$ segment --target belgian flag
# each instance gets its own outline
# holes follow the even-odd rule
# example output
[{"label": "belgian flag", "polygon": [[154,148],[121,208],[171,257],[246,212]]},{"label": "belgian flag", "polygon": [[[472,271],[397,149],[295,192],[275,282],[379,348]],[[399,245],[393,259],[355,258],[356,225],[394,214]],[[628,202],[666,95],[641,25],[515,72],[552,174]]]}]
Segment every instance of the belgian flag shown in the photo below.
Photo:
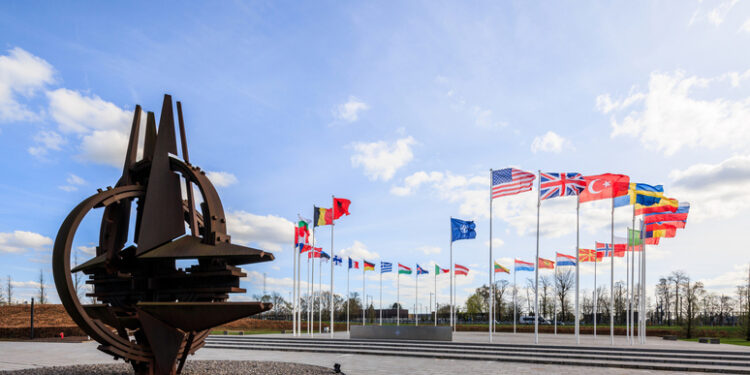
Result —
[{"label": "belgian flag", "polygon": [[331,209],[316,207],[314,207],[314,218],[313,222],[315,227],[319,226],[330,225],[333,223],[333,214]]}]

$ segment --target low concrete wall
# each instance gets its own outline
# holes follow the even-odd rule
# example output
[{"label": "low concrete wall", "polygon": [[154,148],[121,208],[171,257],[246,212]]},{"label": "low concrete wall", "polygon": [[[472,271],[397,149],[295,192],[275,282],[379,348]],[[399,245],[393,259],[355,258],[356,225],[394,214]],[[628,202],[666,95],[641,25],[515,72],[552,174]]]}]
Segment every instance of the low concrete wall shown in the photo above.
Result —
[{"label": "low concrete wall", "polygon": [[445,341],[452,341],[452,332],[451,327],[445,326],[446,327],[424,326],[350,326],[350,338],[355,339],[389,339],[412,340]]}]

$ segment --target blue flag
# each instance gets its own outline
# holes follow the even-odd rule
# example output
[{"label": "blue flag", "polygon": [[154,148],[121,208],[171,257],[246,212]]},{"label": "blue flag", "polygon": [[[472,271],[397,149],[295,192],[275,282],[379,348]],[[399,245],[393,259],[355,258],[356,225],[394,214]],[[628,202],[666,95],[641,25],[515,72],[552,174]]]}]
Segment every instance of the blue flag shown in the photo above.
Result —
[{"label": "blue flag", "polygon": [[390,262],[385,262],[381,261],[381,273],[385,273],[392,272],[392,263]]},{"label": "blue flag", "polygon": [[474,221],[467,221],[451,218],[452,237],[452,241],[460,240],[465,239],[472,239],[476,238],[475,225]]},{"label": "blue flag", "polygon": [[334,265],[339,266],[341,265],[343,261],[341,257],[337,255],[334,255],[333,261]]}]

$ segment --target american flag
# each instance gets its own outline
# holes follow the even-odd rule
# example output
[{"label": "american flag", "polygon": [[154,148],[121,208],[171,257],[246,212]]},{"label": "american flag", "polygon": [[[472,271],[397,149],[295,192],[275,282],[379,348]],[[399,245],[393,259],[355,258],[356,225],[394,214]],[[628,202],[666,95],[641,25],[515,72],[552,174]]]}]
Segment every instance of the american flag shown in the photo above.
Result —
[{"label": "american flag", "polygon": [[579,195],[586,187],[586,182],[583,176],[579,173],[540,173],[541,178],[540,183],[540,199],[543,200],[558,197],[572,195]]},{"label": "american flag", "polygon": [[513,168],[506,168],[504,169],[492,171],[492,199],[508,195],[512,195],[531,190],[535,176],[533,173],[528,172]]}]

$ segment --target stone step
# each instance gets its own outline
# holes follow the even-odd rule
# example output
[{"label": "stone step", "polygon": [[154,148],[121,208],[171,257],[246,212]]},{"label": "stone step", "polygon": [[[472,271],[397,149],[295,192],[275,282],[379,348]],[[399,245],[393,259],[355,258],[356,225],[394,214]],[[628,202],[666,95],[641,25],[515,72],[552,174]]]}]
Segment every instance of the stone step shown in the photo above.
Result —
[{"label": "stone step", "polygon": [[737,374],[750,374],[750,367],[746,365],[737,367],[701,364],[664,363],[639,360],[635,361],[630,361],[619,359],[608,360],[594,359],[564,359],[541,357],[523,357],[516,355],[498,353],[494,354],[477,354],[457,352],[451,353],[445,353],[430,351],[385,350],[376,348],[360,348],[344,347],[328,348],[300,345],[300,347],[284,345],[275,346],[246,344],[242,345],[211,344],[206,344],[206,348],[300,352],[300,351],[321,353],[344,354],[371,355],[407,357],[466,360],[476,360],[510,362],[557,365],[609,367],[666,371],[691,372],[703,372]]}]

